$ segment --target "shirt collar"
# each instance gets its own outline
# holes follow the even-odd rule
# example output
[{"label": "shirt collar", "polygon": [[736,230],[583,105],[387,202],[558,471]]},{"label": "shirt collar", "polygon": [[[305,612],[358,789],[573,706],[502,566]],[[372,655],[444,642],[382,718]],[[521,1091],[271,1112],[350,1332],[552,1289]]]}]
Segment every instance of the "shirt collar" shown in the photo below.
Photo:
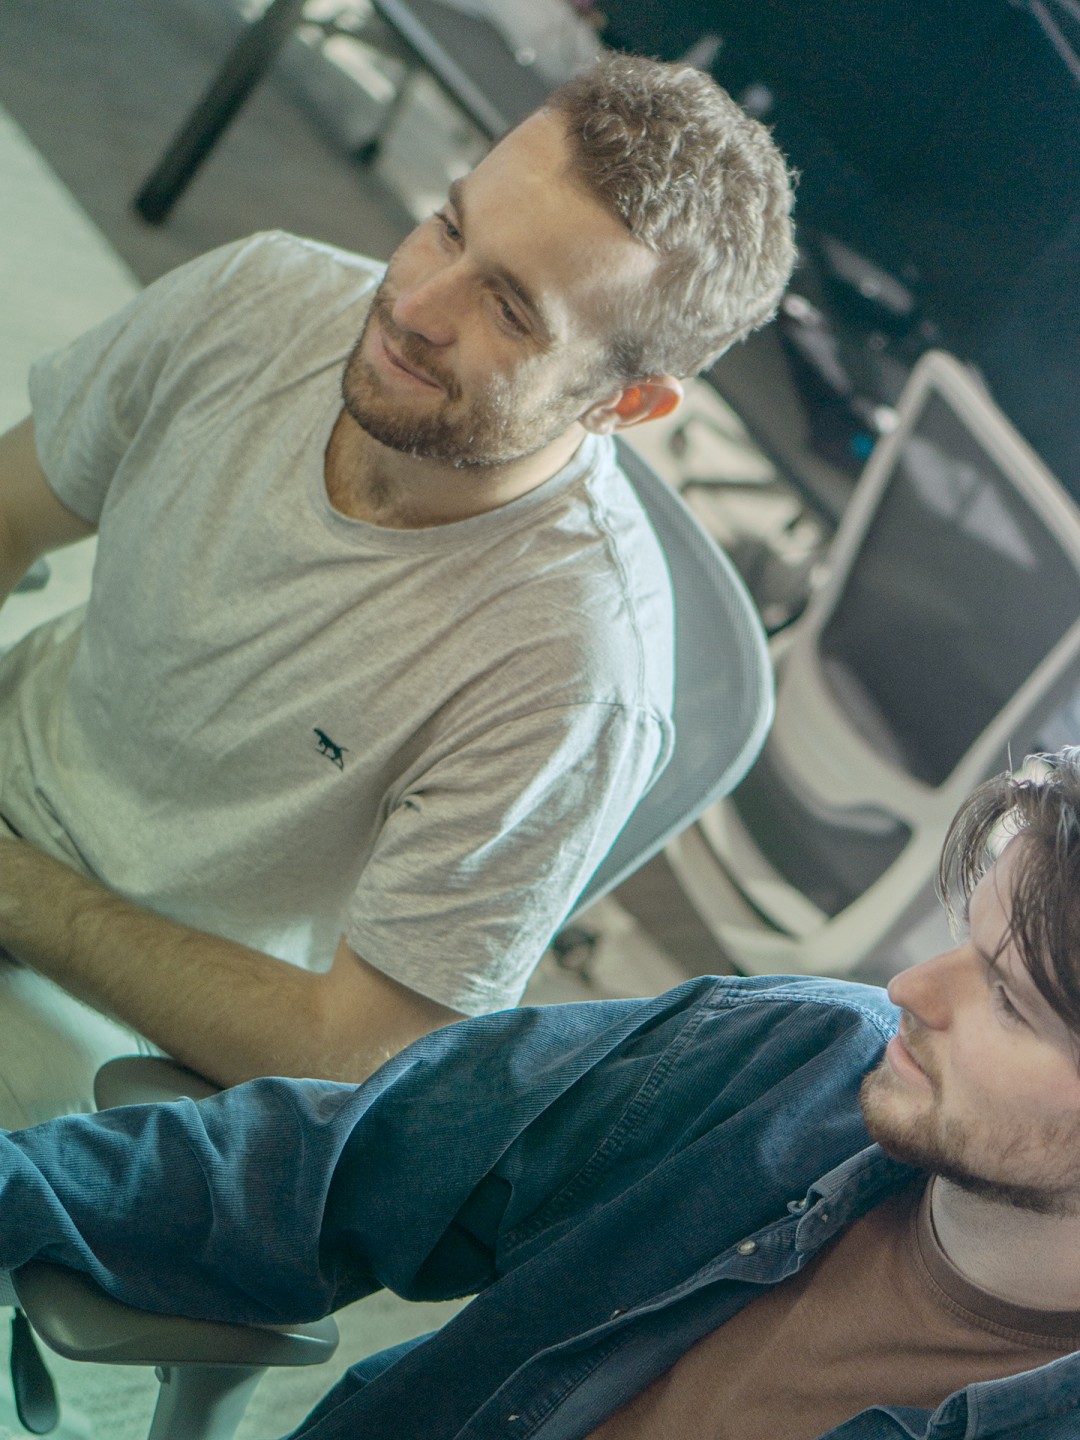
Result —
[{"label": "shirt collar", "polygon": [[885,1195],[901,1187],[916,1173],[915,1169],[890,1159],[878,1144],[871,1144],[839,1164],[810,1186],[804,1199],[789,1203],[789,1211],[802,1217],[796,1230],[795,1243],[799,1251],[814,1250],[873,1206]]}]

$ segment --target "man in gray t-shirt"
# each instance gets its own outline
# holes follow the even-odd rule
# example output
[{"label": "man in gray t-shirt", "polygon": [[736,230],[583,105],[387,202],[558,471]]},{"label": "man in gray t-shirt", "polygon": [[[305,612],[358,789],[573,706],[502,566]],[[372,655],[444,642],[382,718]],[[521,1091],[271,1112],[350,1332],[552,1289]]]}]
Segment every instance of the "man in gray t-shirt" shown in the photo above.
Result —
[{"label": "man in gray t-shirt", "polygon": [[[0,968],[0,1016],[12,1034],[75,997],[224,1085],[265,1072],[358,1079],[415,1036],[457,1017],[514,1004],[542,948],[671,752],[671,607],[663,556],[613,457],[612,432],[671,411],[688,376],[772,314],[792,263],[789,177],[766,132],[698,71],[610,56],[511,133],[381,267],[316,243],[271,234],[223,248],[175,272],[31,374],[32,418],[0,440],[0,587],[6,592],[37,554],[97,530],[99,546],[89,607],[33,634],[0,662],[0,942],[23,966]],[[72,1018],[36,1047],[54,1069],[79,1024]],[[15,1096],[18,1120],[41,1117]]]}]

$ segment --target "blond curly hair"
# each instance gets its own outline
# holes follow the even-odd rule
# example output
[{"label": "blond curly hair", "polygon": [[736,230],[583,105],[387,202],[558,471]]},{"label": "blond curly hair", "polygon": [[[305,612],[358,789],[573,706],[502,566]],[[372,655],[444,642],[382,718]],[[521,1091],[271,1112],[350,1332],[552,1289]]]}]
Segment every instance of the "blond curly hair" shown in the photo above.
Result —
[{"label": "blond curly hair", "polygon": [[556,90],[543,107],[566,121],[577,176],[661,262],[652,280],[621,305],[615,334],[608,346],[608,360],[622,381],[654,374],[693,375],[773,316],[796,259],[792,221],[793,177],[767,129],[749,115],[711,78],[693,67],[612,53]]}]

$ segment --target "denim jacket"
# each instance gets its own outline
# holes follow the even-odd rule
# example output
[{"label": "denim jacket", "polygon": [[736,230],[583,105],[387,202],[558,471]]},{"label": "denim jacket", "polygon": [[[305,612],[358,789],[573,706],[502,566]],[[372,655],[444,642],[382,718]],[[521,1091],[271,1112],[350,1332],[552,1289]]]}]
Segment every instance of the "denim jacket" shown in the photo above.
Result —
[{"label": "denim jacket", "polygon": [[[144,1308],[259,1323],[313,1318],[383,1286],[416,1300],[477,1297],[437,1333],[354,1365],[294,1434],[295,1440],[520,1440],[574,1440],[583,1436],[760,1291],[797,1271],[839,1230],[912,1176],[868,1142],[856,1100],[859,1083],[895,1027],[895,1013],[881,990],[838,982],[765,977],[695,980],[655,999],[516,1010],[457,1023],[414,1044],[359,1088],[314,1081],[257,1080],[201,1102],[137,1107],[66,1118],[0,1138],[0,1269],[38,1255],[87,1271],[113,1295]],[[873,1404],[821,1440],[1074,1440],[1080,1431],[1080,1354],[1007,1379],[968,1385],[933,1410]]]}]

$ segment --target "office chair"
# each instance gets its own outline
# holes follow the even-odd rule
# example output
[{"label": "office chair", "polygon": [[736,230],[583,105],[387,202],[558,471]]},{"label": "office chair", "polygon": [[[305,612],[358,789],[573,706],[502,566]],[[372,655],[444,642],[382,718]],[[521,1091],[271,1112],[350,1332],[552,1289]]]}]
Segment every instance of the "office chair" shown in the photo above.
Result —
[{"label": "office chair", "polygon": [[[151,1314],[117,1302],[86,1277],[52,1264],[34,1261],[20,1268],[11,1278],[19,1304],[35,1330],[51,1349],[70,1359],[100,1363],[154,1366],[160,1385],[148,1440],[231,1440],[257,1383],[268,1366],[318,1365],[331,1357],[339,1340],[333,1319],[288,1326],[237,1325]],[[167,1059],[141,1056],[120,1058],[103,1065],[95,1080],[95,1097],[99,1110],[122,1104],[204,1098],[217,1088],[199,1076]],[[39,1392],[33,1395],[24,1421],[37,1434],[47,1433],[57,1423],[50,1411],[47,1378],[39,1378]]]},{"label": "office chair", "polygon": [[[764,632],[741,579],[678,496],[635,451],[619,440],[619,462],[644,507],[668,561],[675,604],[675,747],[667,767],[641,801],[571,910],[575,915],[619,884],[744,775],[760,749],[772,717],[773,681]],[[111,1299],[90,1280],[44,1262],[32,1262],[12,1277],[22,1309],[45,1343],[68,1358],[108,1363],[156,1365],[162,1384],[149,1440],[230,1440],[263,1369],[272,1364],[317,1364],[333,1352],[337,1335],[332,1320],[292,1327],[236,1326],[146,1314]],[[101,1067],[94,1087],[98,1107],[205,1096],[215,1087],[171,1061],[152,1057],[120,1057]]]},{"label": "office chair", "polygon": [[616,440],[620,468],[632,484],[660,542],[670,571],[675,611],[675,680],[673,706],[675,745],[669,764],[640,802],[571,910],[574,916],[625,880],[719,797],[727,794],[745,775],[764,742],[774,712],[772,668],[761,621],[740,577],[679,496],[626,441]]},{"label": "office chair", "polygon": [[1056,710],[1080,682],[1080,511],[1005,419],[973,373],[940,351],[921,358],[900,401],[897,427],[873,452],[834,541],[826,580],[802,616],[773,643],[778,680],[777,719],[759,759],[741,785],[669,846],[667,856],[687,896],[733,964],[746,973],[798,972],[884,979],[947,938],[934,890],[938,852],[951,817],[976,784],[1031,750]]}]

